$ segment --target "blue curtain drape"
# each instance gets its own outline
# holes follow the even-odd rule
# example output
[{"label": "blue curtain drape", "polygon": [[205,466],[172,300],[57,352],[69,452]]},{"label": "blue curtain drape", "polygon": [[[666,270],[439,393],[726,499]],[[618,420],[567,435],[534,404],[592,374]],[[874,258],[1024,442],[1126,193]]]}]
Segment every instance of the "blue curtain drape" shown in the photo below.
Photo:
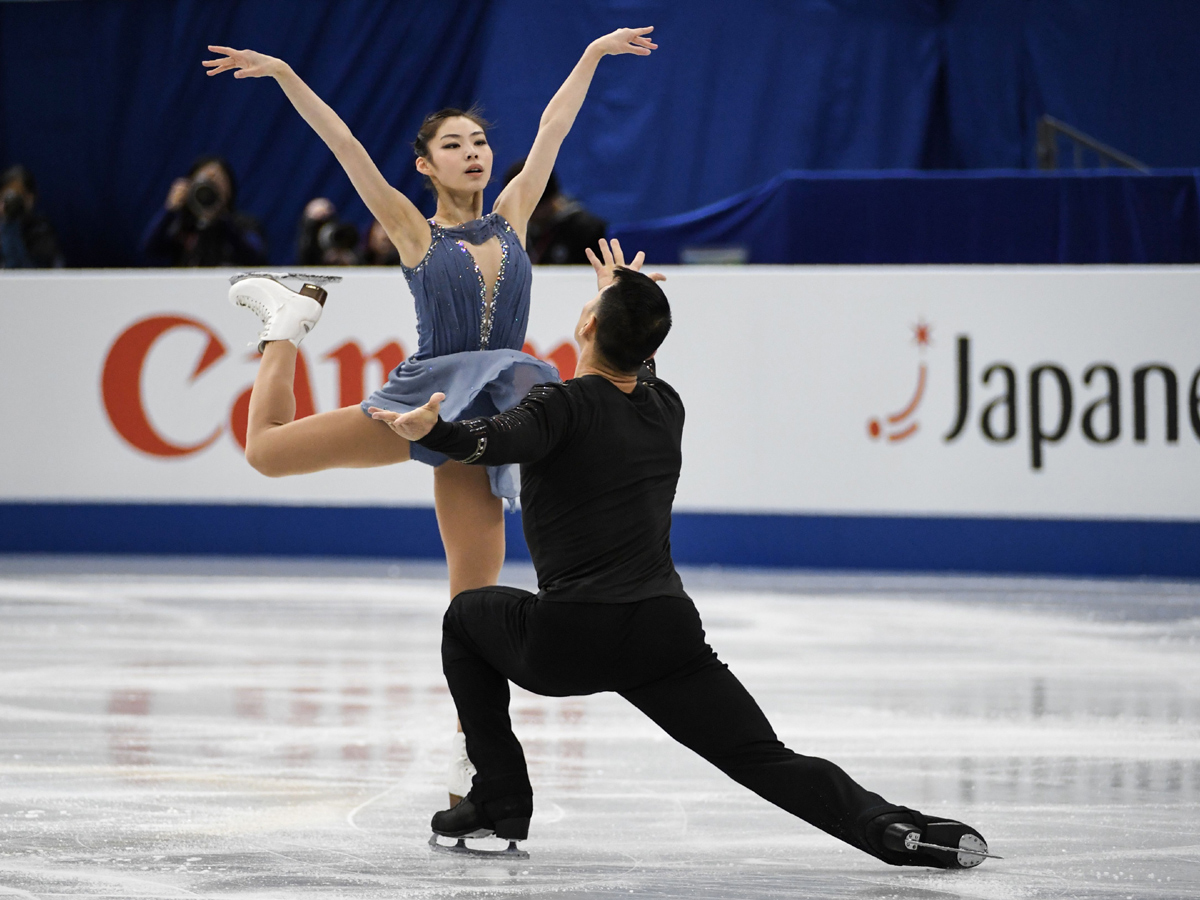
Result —
[{"label": "blue curtain drape", "polygon": [[43,206],[61,232],[69,264],[116,265],[134,263],[137,240],[174,178],[201,152],[229,156],[241,181],[241,206],[264,221],[274,262],[291,263],[296,219],[308,198],[329,195],[359,225],[368,218],[331,156],[270,82],[206,78],[199,64],[209,42],[253,47],[286,58],[342,114],[398,189],[422,198],[408,143],[426,111],[480,99],[495,122],[496,178],[529,148],[543,108],[590,40],[620,25],[654,24],[661,48],[652,58],[606,58],[559,161],[563,186],[612,223],[682,214],[752,188],[787,170],[873,170],[1029,168],[1033,165],[1035,120],[1047,112],[1156,167],[1200,167],[1200,5],[1191,0],[766,0],[585,0],[571,4],[526,0],[223,0],[61,0],[57,2],[0,2],[0,165],[24,161],[40,179]]},{"label": "blue curtain drape", "polygon": [[1165,170],[1148,175],[1109,170],[1054,173],[986,170],[975,172],[786,172],[760,186],[694,212],[637,223],[617,224],[610,231],[626,247],[645,251],[648,263],[664,265],[689,261],[688,251],[720,249],[755,264],[1080,264],[1113,263],[1156,264],[1200,263],[1200,195],[1197,170]]},{"label": "blue curtain drape", "polygon": [[137,244],[147,223],[164,202],[169,185],[201,153],[216,153],[228,157],[239,180],[238,206],[263,221],[273,261],[291,262],[296,224],[306,201],[326,195],[351,219],[364,225],[370,218],[330,152],[296,113],[272,79],[234,80],[230,74],[209,79],[201,65],[210,43],[249,47],[285,59],[341,114],[392,183],[414,199],[424,194],[410,144],[424,115],[439,106],[469,104],[478,82],[488,9],[483,0],[400,3],[372,0],[280,3],[246,0],[214,3],[203,0],[68,0],[38,3],[0,3],[0,88],[3,92],[0,166],[20,161],[35,171],[44,206],[59,230],[71,265],[130,265],[138,261]]}]

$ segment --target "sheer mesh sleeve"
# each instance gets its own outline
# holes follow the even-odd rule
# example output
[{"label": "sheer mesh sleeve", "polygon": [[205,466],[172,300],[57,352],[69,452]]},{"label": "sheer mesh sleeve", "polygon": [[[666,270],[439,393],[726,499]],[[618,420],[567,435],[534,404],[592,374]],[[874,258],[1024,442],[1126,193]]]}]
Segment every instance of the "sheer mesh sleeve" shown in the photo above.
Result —
[{"label": "sheer mesh sleeve", "polygon": [[571,405],[562,385],[556,384],[535,385],[517,407],[492,417],[470,419],[450,424],[440,419],[428,435],[419,441],[421,445],[467,464],[496,465],[534,462],[544,457],[554,449],[568,429],[571,416]]}]

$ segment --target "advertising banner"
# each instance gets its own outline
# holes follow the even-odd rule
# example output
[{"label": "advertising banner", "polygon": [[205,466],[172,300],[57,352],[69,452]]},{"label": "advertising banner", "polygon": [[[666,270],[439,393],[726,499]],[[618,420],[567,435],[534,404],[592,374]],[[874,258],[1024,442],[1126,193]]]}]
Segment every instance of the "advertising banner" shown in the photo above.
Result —
[{"label": "advertising banner", "polygon": [[1200,272],[1190,269],[861,268],[682,272],[669,283],[677,325],[661,354],[664,377],[676,372],[690,413],[680,505],[688,508],[859,513],[901,513],[999,516],[1200,519]]},{"label": "advertising banner", "polygon": [[[660,375],[679,389],[688,411],[677,511],[685,515],[874,516],[1200,522],[1200,268],[822,267],[688,267],[666,269],[675,327],[657,357]],[[420,463],[269,480],[250,468],[242,456],[249,391],[256,368],[256,319],[226,301],[228,271],[5,273],[0,278],[5,327],[0,332],[0,503],[91,503],[431,507],[432,473]],[[417,346],[412,304],[399,270],[352,269],[333,287],[322,320],[304,342],[295,387],[299,416],[357,403]],[[574,374],[576,349],[571,338],[581,306],[595,293],[594,276],[585,269],[538,269],[526,350],[552,362],[566,378]]]},{"label": "advertising banner", "polygon": [[[259,357],[254,348],[260,324],[253,314],[228,303],[229,273],[204,272],[20,275],[0,276],[0,298],[9,321],[0,336],[0,413],[11,423],[0,438],[0,451],[7,463],[0,474],[0,496],[9,499],[313,504],[432,505],[432,470],[418,463],[378,470],[338,470],[285,479],[269,479],[249,468],[243,457],[247,408]],[[331,286],[322,320],[302,344],[295,386],[298,417],[358,403],[385,380],[385,374],[417,348],[413,303],[399,269],[344,272],[345,282]],[[575,351],[570,339],[580,305],[594,293],[594,278],[573,281],[573,297],[540,308],[526,348],[573,373]]]}]

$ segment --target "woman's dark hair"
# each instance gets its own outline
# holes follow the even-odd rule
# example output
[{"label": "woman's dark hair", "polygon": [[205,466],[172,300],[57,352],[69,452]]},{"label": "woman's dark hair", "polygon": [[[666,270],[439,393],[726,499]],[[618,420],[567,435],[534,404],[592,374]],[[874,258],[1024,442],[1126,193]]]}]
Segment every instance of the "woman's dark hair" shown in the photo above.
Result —
[{"label": "woman's dark hair", "polygon": [[490,129],[492,125],[482,116],[482,108],[477,105],[472,105],[467,111],[457,108],[445,108],[430,114],[425,117],[412,144],[416,156],[428,158],[429,154],[429,143],[435,136],[442,122],[449,118],[460,117],[468,118],[477,124],[485,133]]},{"label": "woman's dark hair", "polygon": [[628,268],[621,267],[614,270],[614,282],[603,291],[595,311],[597,319],[596,336],[597,348],[605,359],[623,373],[636,373],[644,362],[658,349],[671,327],[671,315],[668,300],[658,284],[646,275]]},{"label": "woman's dark hair", "polygon": [[193,162],[187,174],[188,179],[194,178],[199,170],[210,164],[217,164],[223,171],[229,183],[230,189],[230,195],[228,199],[228,206],[230,210],[234,209],[237,195],[237,181],[230,164],[224,157],[217,155],[202,155]]}]

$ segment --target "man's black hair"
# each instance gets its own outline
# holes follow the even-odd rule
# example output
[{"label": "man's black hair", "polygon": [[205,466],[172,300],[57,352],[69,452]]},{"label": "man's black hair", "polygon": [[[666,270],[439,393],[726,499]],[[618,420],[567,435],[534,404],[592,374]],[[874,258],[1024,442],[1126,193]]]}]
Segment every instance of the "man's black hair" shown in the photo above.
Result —
[{"label": "man's black hair", "polygon": [[30,170],[23,165],[18,164],[10,167],[0,175],[0,187],[19,181],[23,187],[28,193],[37,196],[36,180]]},{"label": "man's black hair", "polygon": [[220,166],[227,177],[230,187],[230,194],[227,204],[230,210],[234,209],[237,195],[237,181],[230,164],[224,157],[217,155],[202,155],[193,162],[187,174],[187,178],[194,178],[201,168],[214,163]]},{"label": "man's black hair", "polygon": [[636,373],[646,359],[650,358],[662,343],[671,327],[671,315],[668,300],[659,285],[645,274],[623,267],[614,270],[614,282],[603,291],[595,311],[597,317],[596,340],[598,349],[604,358],[623,373]]}]

